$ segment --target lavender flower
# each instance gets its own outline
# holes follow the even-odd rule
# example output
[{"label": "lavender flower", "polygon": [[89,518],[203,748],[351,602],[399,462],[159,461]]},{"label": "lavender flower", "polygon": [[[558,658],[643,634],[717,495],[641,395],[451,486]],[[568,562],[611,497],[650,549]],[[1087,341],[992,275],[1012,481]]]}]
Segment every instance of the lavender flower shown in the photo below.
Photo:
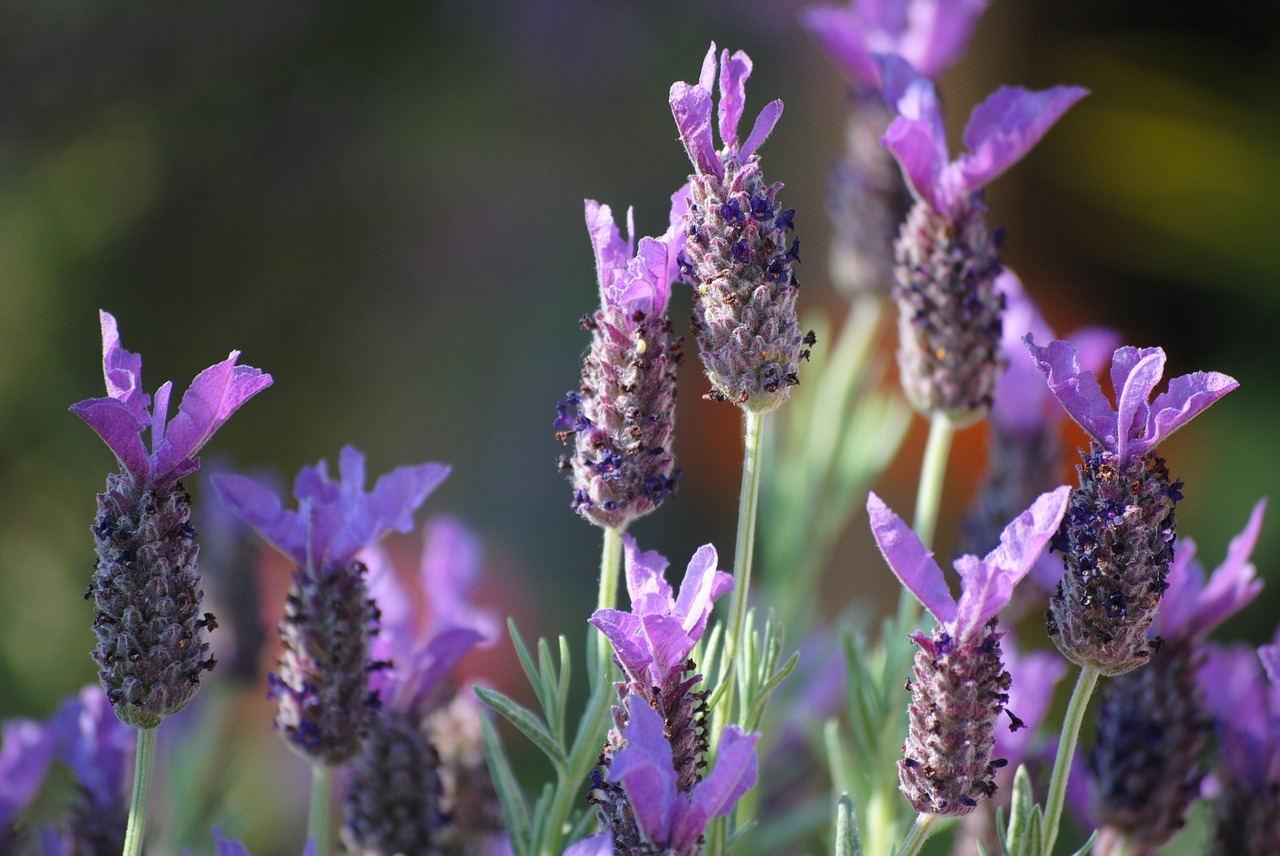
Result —
[{"label": "lavender flower", "polygon": [[592,334],[591,349],[584,360],[580,392],[569,393],[554,424],[562,443],[575,436],[575,451],[571,461],[561,460],[561,466],[572,471],[574,510],[600,526],[620,528],[657,508],[666,497],[676,493],[678,474],[671,449],[674,432],[676,369],[680,361],[681,340],[672,338],[666,310],[673,281],[677,278],[675,224],[661,238],[641,238],[638,250],[633,248],[634,230],[631,209],[627,216],[627,241],[621,238],[609,207],[586,199],[586,221],[595,252],[602,308],[581,321]]},{"label": "lavender flower", "polygon": [[991,407],[995,386],[1005,363],[1000,347],[1003,298],[994,285],[1000,269],[996,243],[987,233],[981,189],[1024,156],[1070,106],[1087,94],[1082,88],[1061,86],[1038,92],[1004,86],[973,110],[963,140],[970,151],[950,162],[940,108],[933,84],[897,55],[880,56],[886,98],[899,114],[882,140],[898,161],[916,200],[897,241],[894,296],[899,308],[899,365],[907,398],[917,410],[927,415],[942,414],[959,427],[981,419]]},{"label": "lavender flower", "polygon": [[392,530],[404,532],[413,527],[412,513],[448,474],[449,467],[433,463],[399,468],[379,478],[371,492],[365,493],[365,456],[349,445],[340,452],[338,483],[330,479],[325,462],[302,468],[293,485],[298,511],[284,510],[275,493],[243,476],[219,476],[214,482],[223,502],[295,563],[281,634],[284,645],[279,675],[270,676],[271,693],[279,702],[275,725],[293,749],[315,763],[337,766],[351,759],[359,747],[359,736],[378,700],[369,694],[370,646],[376,615],[356,553]]},{"label": "lavender flower", "polygon": [[[691,559],[677,598],[662,576],[668,561],[655,551],[641,553],[630,535],[624,535],[625,571],[632,610],[598,609],[589,620],[609,639],[626,679],[616,684],[620,699],[628,701],[613,707],[613,725],[599,763],[609,770],[619,748],[626,742],[624,731],[636,707],[630,700],[641,699],[658,714],[670,738],[679,790],[686,793],[698,783],[708,745],[706,729],[706,691],[693,691],[702,678],[689,654],[704,632],[715,599],[733,589],[732,575],[716,570],[717,556],[711,544],[699,548]],[[617,784],[606,781],[596,772],[597,785],[592,796],[604,828],[621,841],[626,837],[620,831],[634,826],[630,808]]]},{"label": "lavender flower", "polygon": [[1221,791],[1215,803],[1215,825],[1208,856],[1270,856],[1280,848],[1280,669],[1280,630],[1271,645],[1254,650],[1241,646],[1222,648],[1212,646],[1198,676],[1217,730],[1221,760],[1217,773]]},{"label": "lavender flower", "polygon": [[925,77],[935,80],[959,59],[987,0],[854,0],[847,5],[819,4],[801,11],[801,22],[849,81],[851,110],[846,129],[846,147],[842,160],[833,171],[828,211],[833,231],[829,260],[833,283],[850,296],[864,290],[879,294],[887,293],[893,276],[893,240],[910,207],[910,196],[891,156],[878,142],[893,117],[883,100],[883,81],[875,52],[893,53],[902,56]]},{"label": "lavender flower", "polygon": [[454,809],[460,800],[459,777],[471,778],[471,787],[493,789],[481,771],[460,768],[455,750],[452,769],[443,765],[432,723],[449,702],[450,692],[444,680],[454,667],[485,635],[465,624],[484,625],[493,633],[493,616],[479,613],[466,598],[476,573],[479,553],[475,538],[451,518],[436,518],[429,526],[419,577],[432,603],[425,623],[411,607],[411,593],[401,585],[385,552],[375,546],[359,554],[370,570],[368,587],[381,612],[380,633],[372,640],[371,653],[379,668],[371,674],[370,687],[383,700],[352,762],[346,792],[347,825],[344,834],[352,852],[381,856],[403,853],[428,854],[444,852],[446,844],[459,843],[464,834],[480,838],[494,829],[458,829]]},{"label": "lavender flower", "polygon": [[14,821],[17,815],[33,800],[43,783],[56,749],[56,735],[52,728],[42,723],[22,718],[10,718],[0,723],[0,854],[10,853],[17,837]]},{"label": "lavender flower", "polygon": [[940,623],[930,636],[919,631],[911,638],[920,649],[915,656],[914,681],[910,681],[909,733],[899,765],[900,787],[918,812],[954,816],[966,815],[995,791],[994,773],[1005,762],[992,760],[995,720],[1008,703],[1009,675],[1003,669],[996,615],[1010,600],[1015,584],[1025,575],[1058,526],[1066,508],[1070,488],[1064,486],[1043,495],[1004,529],[998,546],[983,558],[965,554],[953,563],[963,583],[959,601],[952,597],[941,569],[911,529],[872,492],[867,507],[874,536],[891,570]]},{"label": "lavender flower", "polygon": [[704,780],[687,789],[679,786],[680,777],[662,717],[648,705],[647,700],[632,693],[623,701],[632,713],[622,732],[623,745],[618,748],[608,769],[608,784],[625,796],[629,824],[606,826],[606,832],[589,842],[580,842],[575,853],[607,852],[599,849],[611,836],[613,853],[628,856],[695,856],[702,851],[704,829],[712,819],[728,814],[757,780],[757,761],[754,750],[760,734],[746,735],[738,726],[728,725],[722,733],[715,766]]},{"label": "lavender flower", "polygon": [[1147,403],[1164,370],[1165,356],[1161,349],[1122,347],[1113,354],[1111,374],[1119,409],[1112,409],[1092,372],[1081,367],[1075,346],[1059,340],[1039,348],[1030,334],[1024,340],[1055,397],[1093,439],[1079,470],[1080,487],[1073,493],[1070,512],[1052,546],[1065,556],[1066,571],[1049,603],[1048,630],[1058,648],[1072,661],[1114,677],[1145,663],[1151,654],[1146,637],[1167,585],[1165,577],[1172,557],[1175,533],[1174,506],[1181,497],[1182,482],[1171,479],[1163,459],[1155,452],[1157,444],[1238,385],[1231,377],[1214,372],[1199,372],[1170,379],[1168,390]]},{"label": "lavender flower", "polygon": [[760,112],[748,137],[740,142],[737,129],[745,107],[745,83],[753,67],[746,53],[724,51],[719,60],[719,132],[724,148],[716,150],[712,130],[712,88],[718,74],[714,42],[705,57],[697,85],[677,81],[671,88],[670,103],[681,138],[695,169],[689,183],[688,210],[683,222],[686,237],[679,261],[684,279],[695,287],[694,327],[706,373],[714,388],[708,398],[730,401],[754,412],[769,412],[789,397],[789,387],[798,382],[798,363],[814,337],[800,335],[794,310],[798,287],[791,266],[798,258],[798,240],[787,244],[786,233],[793,229],[794,210],[783,211],[775,198],[782,185],[765,185],[756,153],[782,113],[782,101],[773,101]]},{"label": "lavender flower", "polygon": [[[248,850],[239,842],[223,837],[219,829],[214,828],[213,832],[215,851],[215,856],[251,856]],[[314,856],[315,850],[314,842],[308,841],[300,856]],[[184,850],[185,856],[191,856],[190,850]]]},{"label": "lavender flower", "polygon": [[1203,773],[1198,765],[1208,725],[1196,673],[1203,658],[1201,642],[1217,625],[1252,601],[1263,585],[1249,559],[1260,532],[1265,502],[1258,502],[1245,529],[1231,542],[1226,559],[1205,583],[1204,571],[1194,559],[1195,544],[1184,539],[1169,571],[1170,584],[1152,628],[1164,638],[1147,667],[1130,671],[1108,683],[1104,688],[1095,740],[1088,758],[1091,775],[1092,814],[1103,828],[1099,848],[1103,855],[1123,841],[1129,853],[1152,853],[1182,828],[1189,805],[1199,794]]},{"label": "lavender flower", "polygon": [[[108,476],[106,491],[98,496],[99,511],[93,529],[99,562],[86,595],[95,599],[94,631],[98,641],[93,656],[101,668],[99,676],[118,717],[137,728],[152,728],[184,707],[198,688],[201,673],[215,664],[203,639],[205,629],[215,626],[212,615],[202,612],[194,528],[189,524],[190,498],[179,481],[199,468],[198,452],[238,407],[270,384],[272,379],[256,368],[236,365],[239,352],[200,373],[189,386],[172,421],[167,417],[173,384],[167,381],[156,391],[154,401],[142,389],[140,356],[122,349],[114,316],[100,312],[107,397],[84,400],[70,408],[98,433],[118,459],[122,472]],[[150,428],[150,452],[141,436]]]}]

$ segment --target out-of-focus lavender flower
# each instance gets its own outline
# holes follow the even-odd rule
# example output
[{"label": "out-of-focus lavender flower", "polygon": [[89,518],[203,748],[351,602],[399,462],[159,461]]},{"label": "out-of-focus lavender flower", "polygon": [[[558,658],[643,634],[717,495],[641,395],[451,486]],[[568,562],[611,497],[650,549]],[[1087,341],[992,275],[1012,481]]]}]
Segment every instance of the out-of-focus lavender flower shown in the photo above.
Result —
[{"label": "out-of-focus lavender flower", "polygon": [[[251,856],[248,850],[237,841],[223,837],[219,829],[214,828],[213,832],[215,852],[215,856]],[[301,856],[314,856],[315,851],[314,842],[308,841],[302,851]],[[185,856],[193,856],[189,850],[184,850]]]},{"label": "out-of-focus lavender flower", "polygon": [[[1053,338],[1052,331],[1016,275],[1007,268],[998,275],[994,284],[1005,300],[1001,347],[1007,367],[998,382],[988,421],[988,472],[978,492],[978,501],[963,524],[961,548],[966,552],[983,553],[996,543],[1002,526],[1037,496],[1058,482],[1064,462],[1061,429],[1065,415],[1032,362],[1026,358],[1023,337],[1029,334],[1042,338]],[[1119,334],[1106,328],[1090,327],[1073,332],[1066,338],[1078,348],[1081,362],[1092,370],[1100,370],[1119,343]],[[1031,577],[1046,592],[1054,591],[1063,572],[1061,556],[1045,551],[1032,568]],[[1015,591],[1015,600],[1022,591],[1039,600],[1038,610],[1043,608],[1043,595],[1025,586]]]},{"label": "out-of-focus lavender flower", "polygon": [[[212,615],[200,611],[202,597],[194,529],[190,524],[190,498],[178,480],[198,469],[200,449],[240,405],[271,384],[271,377],[252,367],[235,365],[240,352],[198,374],[186,391],[172,420],[168,416],[173,383],[160,385],[153,399],[142,390],[141,356],[122,349],[115,317],[100,311],[106,397],[84,400],[70,408],[96,431],[118,459],[122,472],[108,476],[106,491],[98,496],[98,514],[93,528],[99,563],[86,595],[96,601],[94,628],[98,641],[93,656],[101,668],[99,676],[119,717],[137,728],[152,728],[184,707],[198,689],[201,672],[214,666],[214,659],[205,657],[204,629],[215,626]],[[149,428],[151,443],[149,451],[141,435]]]},{"label": "out-of-focus lavender flower", "polygon": [[0,853],[9,853],[17,834],[14,825],[15,818],[33,799],[41,787],[56,750],[57,738],[53,729],[46,724],[23,718],[10,718],[0,724]]},{"label": "out-of-focus lavender flower", "polygon": [[582,319],[582,326],[591,332],[592,344],[583,364],[580,391],[569,393],[554,424],[563,443],[575,437],[575,451],[571,460],[562,459],[562,468],[569,468],[574,489],[573,509],[600,526],[620,528],[657,508],[666,497],[676,492],[678,475],[672,450],[674,431],[676,370],[680,360],[681,341],[671,337],[671,325],[666,313],[672,283],[678,278],[676,222],[659,238],[643,237],[635,249],[632,211],[628,209],[626,241],[621,238],[609,207],[586,199],[586,221],[595,252],[602,308]]},{"label": "out-of-focus lavender flower", "polygon": [[1041,348],[1030,333],[1024,340],[1050,391],[1093,439],[1079,471],[1080,485],[1073,494],[1069,514],[1052,546],[1064,555],[1066,570],[1050,604],[1048,628],[1058,648],[1072,661],[1113,677],[1144,664],[1150,656],[1147,635],[1167,586],[1166,577],[1173,554],[1176,503],[1181,499],[1182,482],[1172,480],[1156,445],[1238,385],[1231,377],[1215,372],[1199,372],[1170,379],[1167,391],[1149,400],[1164,371],[1165,353],[1158,348],[1119,347],[1112,356],[1111,375],[1118,407],[1114,409],[1103,394],[1093,372],[1081,366],[1077,348],[1065,341],[1053,341]]},{"label": "out-of-focus lavender flower", "polygon": [[682,222],[686,237],[678,260],[684,279],[695,287],[694,327],[707,376],[714,385],[710,398],[730,401],[756,413],[772,410],[789,397],[789,387],[798,382],[798,364],[813,336],[801,336],[796,322],[795,301],[799,289],[791,267],[798,258],[799,240],[788,243],[785,234],[793,229],[794,210],[783,211],[775,198],[781,184],[765,185],[756,153],[782,114],[782,101],[774,101],[764,107],[745,140],[739,140],[738,127],[745,108],[745,83],[753,67],[746,53],[724,51],[719,60],[718,127],[723,147],[717,151],[713,138],[713,87],[718,73],[714,42],[705,57],[697,84],[678,82],[671,87],[670,104],[682,141],[694,167],[688,190],[688,210]]},{"label": "out-of-focus lavender flower", "polygon": [[1206,583],[1204,571],[1194,559],[1195,544],[1184,538],[1169,572],[1170,584],[1152,628],[1164,641],[1145,668],[1130,671],[1107,683],[1103,691],[1095,739],[1089,757],[1092,813],[1102,828],[1100,855],[1119,851],[1122,841],[1126,853],[1152,853],[1182,828],[1189,805],[1199,795],[1203,772],[1198,764],[1207,728],[1203,697],[1195,675],[1203,657],[1201,643],[1216,626],[1252,601],[1263,585],[1249,559],[1260,532],[1265,502],[1258,502],[1244,530],[1232,540],[1226,558]]},{"label": "out-of-focus lavender flower", "polygon": [[940,107],[933,83],[918,74],[905,59],[892,55],[879,56],[886,98],[898,114],[882,140],[898,161],[916,201],[902,227],[895,249],[897,263],[893,295],[899,309],[899,363],[906,395],[915,408],[926,415],[943,414],[959,427],[983,418],[993,402],[995,385],[1006,364],[1000,347],[1003,300],[994,283],[1000,268],[996,244],[987,233],[981,189],[1025,155],[1071,105],[1087,94],[1082,88],[1061,86],[1038,92],[1004,86],[973,110],[963,140],[970,151],[951,162]]},{"label": "out-of-focus lavender flower", "polygon": [[[496,827],[466,828],[457,821],[480,822],[484,817],[458,818],[455,807],[471,796],[492,796],[492,787],[483,771],[459,764],[472,758],[457,746],[448,746],[452,770],[445,767],[432,725],[443,721],[458,725],[449,715],[435,716],[449,706],[451,692],[444,679],[473,646],[486,638],[476,627],[487,627],[490,641],[496,637],[495,617],[476,608],[468,598],[478,572],[480,550],[477,538],[453,518],[437,517],[428,524],[419,580],[429,601],[424,620],[412,607],[414,599],[399,581],[384,550],[375,546],[362,551],[359,558],[369,567],[369,590],[381,613],[379,634],[372,640],[371,651],[376,667],[370,678],[370,687],[382,700],[353,759],[346,787],[346,837],[350,851],[373,856],[444,852],[446,845],[460,846],[469,853]],[[487,794],[461,794],[457,789],[460,783]]]},{"label": "out-of-focus lavender flower", "polygon": [[873,535],[892,571],[940,623],[930,636],[919,631],[911,638],[920,649],[915,656],[914,681],[910,681],[909,732],[899,767],[901,788],[918,812],[954,816],[966,815],[995,791],[994,773],[1004,763],[992,761],[995,720],[1007,704],[1010,677],[1003,667],[995,617],[1059,526],[1071,490],[1065,486],[1043,495],[1004,529],[998,546],[983,558],[964,554],[953,564],[963,583],[960,600],[953,598],[942,571],[916,534],[872,492],[867,505]]},{"label": "out-of-focus lavender flower", "polygon": [[[623,701],[632,713],[622,732],[623,744],[616,750],[608,771],[608,782],[618,787],[627,801],[629,824],[606,826],[613,839],[613,852],[627,856],[660,853],[676,856],[694,856],[701,852],[705,828],[712,819],[727,814],[758,779],[755,747],[760,734],[746,735],[738,726],[728,725],[722,733],[715,765],[706,778],[687,789],[680,787],[671,744],[666,735],[663,718],[642,698],[632,693]],[[585,844],[583,852],[593,852]]]},{"label": "out-of-focus lavender flower", "polygon": [[377,479],[372,492],[365,492],[365,456],[349,445],[340,452],[338,481],[331,480],[325,462],[302,468],[293,485],[298,510],[285,510],[274,492],[243,476],[221,476],[214,480],[223,502],[296,563],[281,629],[284,645],[279,675],[270,677],[272,693],[279,701],[275,725],[293,749],[315,763],[335,766],[349,761],[358,748],[360,733],[377,701],[369,692],[369,646],[376,616],[357,551],[375,543],[391,530],[406,532],[413,526],[412,513],[449,473],[449,467],[434,463],[401,467]]},{"label": "out-of-focus lavender flower", "polygon": [[1220,762],[1216,772],[1222,789],[1215,803],[1215,826],[1208,856],[1262,856],[1276,853],[1280,845],[1280,681],[1275,666],[1280,647],[1280,628],[1272,645],[1255,650],[1243,646],[1223,647],[1211,646],[1198,677],[1208,707],[1211,711],[1219,740]]}]

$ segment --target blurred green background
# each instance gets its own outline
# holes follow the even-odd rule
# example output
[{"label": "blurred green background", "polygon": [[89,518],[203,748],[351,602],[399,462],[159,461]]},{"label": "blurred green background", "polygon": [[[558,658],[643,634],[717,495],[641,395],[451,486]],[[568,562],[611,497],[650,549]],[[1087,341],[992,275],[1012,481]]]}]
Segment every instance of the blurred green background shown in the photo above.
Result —
[{"label": "blurred green background", "polygon": [[[452,463],[455,472],[427,507],[460,515],[485,536],[495,603],[518,616],[527,637],[564,632],[577,644],[593,601],[599,534],[572,515],[551,426],[555,403],[574,385],[586,339],[576,320],[597,304],[592,254],[581,219],[584,196],[635,212],[640,235],[665,229],[668,198],[689,170],[666,104],[671,81],[694,80],[709,41],[752,55],[748,113],[781,96],[787,111],[763,152],[766,177],[784,183],[802,241],[803,309],[845,310],[827,283],[827,173],[842,144],[846,105],[841,79],[796,22],[796,0],[365,3],[239,0],[177,4],[58,0],[5,4],[0,16],[0,715],[42,716],[93,677],[91,606],[80,598],[94,561],[89,525],[112,455],[66,407],[102,392],[97,308],[116,314],[126,348],[142,354],[148,391],[170,378],[179,386],[235,347],[276,382],[235,416],[209,447],[236,466],[291,474],[351,441],[369,454],[371,474],[423,459]],[[955,140],[970,107],[998,85],[1081,84],[1093,90],[1030,157],[990,188],[991,221],[1008,227],[1007,258],[1060,331],[1085,323],[1112,324],[1133,344],[1164,346],[1173,373],[1212,368],[1238,377],[1242,387],[1163,448],[1174,472],[1189,483],[1178,521],[1213,566],[1258,496],[1277,493],[1280,410],[1280,4],[993,0],[961,64],[941,82]],[[681,569],[696,545],[712,540],[730,564],[740,456],[736,410],[699,399],[706,386],[692,358],[682,375],[677,451],[683,470],[680,496],[632,530]],[[1270,637],[1280,612],[1275,508],[1256,558],[1274,586],[1225,630],[1256,643]],[[857,524],[830,577],[842,597],[885,571]],[[962,433],[946,499],[953,518],[968,500],[983,451],[980,428]],[[894,507],[909,508],[923,433],[919,423],[881,491]],[[680,290],[671,315],[683,330],[690,297]],[[491,658],[493,682],[516,688]],[[944,525],[938,550],[946,556],[954,529]]]}]

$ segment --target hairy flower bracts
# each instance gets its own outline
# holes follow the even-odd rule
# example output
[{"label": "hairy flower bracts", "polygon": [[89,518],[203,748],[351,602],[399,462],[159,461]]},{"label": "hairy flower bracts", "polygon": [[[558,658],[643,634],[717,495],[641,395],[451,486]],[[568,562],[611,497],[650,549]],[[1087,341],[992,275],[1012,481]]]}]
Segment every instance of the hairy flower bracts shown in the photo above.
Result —
[{"label": "hairy flower bracts", "polygon": [[[448,705],[452,691],[444,679],[472,647],[486,638],[496,638],[493,617],[477,611],[467,599],[478,569],[479,549],[475,537],[452,518],[437,518],[429,524],[419,578],[431,608],[424,621],[412,605],[412,594],[398,579],[386,553],[376,546],[359,554],[369,568],[369,589],[380,610],[380,633],[372,640],[371,653],[377,668],[371,675],[371,688],[382,700],[351,764],[346,789],[346,838],[350,852],[379,856],[444,853],[447,845],[460,843],[453,808],[459,800],[458,777],[472,771],[445,768],[432,726],[436,713]],[[459,752],[451,751],[451,761],[455,762]]]},{"label": "hairy flower bracts", "polygon": [[372,491],[365,493],[365,456],[349,445],[340,452],[338,483],[330,479],[325,462],[301,469],[293,487],[299,510],[284,510],[278,497],[270,490],[243,476],[220,476],[214,480],[223,502],[296,564],[280,629],[284,647],[277,674],[269,678],[271,693],[278,701],[276,726],[293,749],[316,764],[335,766],[350,760],[359,746],[360,735],[378,701],[369,691],[370,637],[376,628],[376,609],[369,596],[363,564],[356,560],[357,551],[373,544],[390,530],[405,532],[413,527],[412,513],[450,472],[447,466],[431,463],[398,469],[378,479]]},{"label": "hairy flower bracts", "polygon": [[1215,801],[1215,821],[1207,856],[1267,856],[1280,852],[1280,628],[1271,644],[1254,649],[1243,646],[1210,647],[1198,676],[1218,737],[1220,761],[1214,773],[1221,789]]},{"label": "hairy flower bracts", "polygon": [[1100,841],[1125,840],[1131,853],[1152,853],[1182,827],[1189,804],[1199,795],[1203,773],[1198,764],[1208,724],[1196,675],[1203,658],[1201,643],[1216,626],[1252,601],[1263,585],[1249,559],[1260,532],[1266,502],[1258,502],[1244,531],[1232,540],[1225,560],[1206,582],[1204,571],[1194,559],[1195,544],[1184,539],[1169,570],[1169,585],[1152,629],[1164,639],[1146,667],[1125,673],[1104,686],[1095,740],[1089,756],[1092,813],[1102,827]]},{"label": "hairy flower bracts", "polygon": [[[708,745],[706,692],[693,690],[702,679],[688,655],[703,634],[715,599],[733,589],[732,576],[716,569],[717,555],[711,544],[699,548],[691,559],[677,598],[663,576],[668,563],[658,552],[640,552],[633,538],[624,534],[625,572],[632,610],[599,609],[589,621],[606,635],[626,678],[616,685],[622,703],[613,708],[613,724],[599,762],[607,770],[625,739],[623,733],[639,698],[658,714],[670,739],[679,790],[686,793],[699,782]],[[616,840],[632,823],[629,806],[616,786],[601,782],[594,796],[604,828],[614,830]]]},{"label": "hairy flower bracts", "polygon": [[[168,416],[173,383],[162,384],[152,398],[142,389],[141,356],[122,349],[115,317],[100,311],[106,397],[84,400],[70,408],[98,433],[118,459],[122,471],[108,476],[105,492],[98,495],[98,514],[93,528],[99,562],[85,596],[95,599],[94,631],[98,642],[92,655],[100,667],[99,676],[118,717],[137,728],[152,728],[184,707],[197,690],[202,672],[214,666],[203,632],[214,625],[213,616],[202,612],[195,529],[190,524],[190,498],[179,480],[199,468],[198,452],[238,407],[271,383],[271,377],[252,367],[235,365],[240,352],[198,374],[186,391],[172,420]],[[149,451],[141,435],[149,428],[151,443]]]},{"label": "hairy flower bracts", "polygon": [[775,198],[781,184],[765,185],[756,152],[781,116],[782,101],[773,101],[760,112],[749,136],[740,143],[737,129],[745,107],[745,83],[753,67],[746,53],[724,51],[719,60],[719,130],[723,148],[715,149],[712,127],[712,88],[718,74],[714,42],[705,58],[697,85],[677,81],[670,89],[670,103],[681,138],[695,169],[689,180],[688,209],[683,221],[685,241],[678,260],[683,278],[696,288],[693,325],[705,370],[713,386],[710,398],[729,401],[754,412],[769,412],[789,397],[789,388],[798,382],[798,364],[813,336],[802,336],[797,325],[795,303],[799,288],[791,268],[798,259],[798,240],[787,241],[787,233],[793,230],[794,209],[783,210]]},{"label": "hairy flower bracts", "polygon": [[892,0],[888,2],[854,1],[845,6],[818,4],[802,10],[801,21],[850,83],[851,111],[846,129],[846,148],[841,162],[833,170],[829,212],[833,233],[830,268],[834,285],[849,294],[862,290],[887,294],[893,275],[893,241],[912,201],[891,155],[878,143],[893,116],[883,101],[883,79],[873,52],[900,54],[925,77],[934,80],[959,59],[987,0],[936,2],[932,0]]},{"label": "hairy flower bracts", "polygon": [[673,338],[666,310],[673,282],[677,277],[674,228],[659,238],[641,237],[638,249],[633,248],[634,232],[631,210],[627,216],[628,238],[622,240],[609,207],[586,199],[586,220],[595,253],[602,308],[581,320],[593,339],[584,361],[580,390],[568,395],[554,424],[563,443],[574,437],[574,454],[570,460],[561,459],[561,468],[569,468],[574,489],[573,509],[598,525],[619,528],[657,508],[666,497],[676,493],[678,475],[672,450],[674,427],[677,367],[681,357],[681,339]]},{"label": "hairy flower bracts", "polygon": [[1164,371],[1165,355],[1160,348],[1121,347],[1112,356],[1111,375],[1119,410],[1112,408],[1092,372],[1081,367],[1077,351],[1070,343],[1056,340],[1041,348],[1030,334],[1024,339],[1048,386],[1070,416],[1093,438],[1078,470],[1080,485],[1073,493],[1068,516],[1051,546],[1064,556],[1066,570],[1047,611],[1049,634],[1067,659],[1112,677],[1146,663],[1151,652],[1147,636],[1163,595],[1175,537],[1174,506],[1181,498],[1182,482],[1173,480],[1155,446],[1238,384],[1231,378],[1215,372],[1198,372],[1170,379],[1167,391],[1147,402]]},{"label": "hairy flower bracts", "polygon": [[1004,529],[998,546],[983,558],[965,554],[953,563],[963,583],[959,601],[952,596],[941,569],[912,530],[872,492],[867,504],[872,530],[881,551],[893,572],[940,623],[930,636],[918,631],[911,639],[918,645],[910,688],[909,729],[899,767],[901,789],[919,813],[964,816],[995,791],[994,772],[1005,762],[992,759],[996,719],[1007,703],[1010,679],[1002,664],[996,615],[1010,600],[1015,584],[1024,577],[1055,531],[1065,511],[1070,488],[1064,486],[1043,495]]},{"label": "hairy flower bracts", "polygon": [[996,383],[1006,363],[1000,347],[1004,299],[994,282],[1001,269],[996,243],[987,230],[981,189],[1025,155],[1071,105],[1087,94],[1082,88],[1061,86],[1038,92],[1004,86],[973,110],[963,140],[969,151],[950,161],[940,107],[933,84],[899,56],[883,55],[880,59],[886,99],[898,113],[882,141],[899,162],[915,200],[895,246],[896,262],[893,296],[899,308],[899,366],[906,397],[921,414],[942,414],[959,427],[980,420],[992,405]]},{"label": "hairy flower bracts", "polygon": [[[662,716],[651,708],[647,700],[633,693],[625,698],[622,705],[632,711],[626,723],[620,727],[620,739],[607,770],[607,780],[596,779],[593,798],[601,801],[601,820],[606,832],[578,844],[569,853],[611,852],[623,856],[695,856],[702,852],[705,828],[711,820],[729,813],[746,791],[755,785],[758,776],[755,750],[760,734],[747,734],[735,725],[726,726],[721,735],[715,766],[705,778],[688,788],[681,788],[679,763]],[[626,810],[606,819],[604,805],[622,800]],[[611,838],[612,850],[599,849]],[[608,822],[623,817],[626,823]]]}]

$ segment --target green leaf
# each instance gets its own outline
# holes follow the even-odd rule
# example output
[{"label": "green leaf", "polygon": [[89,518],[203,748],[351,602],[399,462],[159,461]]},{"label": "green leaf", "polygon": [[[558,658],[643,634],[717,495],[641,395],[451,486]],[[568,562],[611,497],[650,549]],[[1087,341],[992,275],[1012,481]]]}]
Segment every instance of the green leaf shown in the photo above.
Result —
[{"label": "green leaf", "polygon": [[862,856],[862,844],[857,813],[848,792],[842,794],[837,806],[835,856]]},{"label": "green leaf", "polygon": [[511,639],[526,677],[540,701],[543,699],[545,691],[540,675],[534,665],[532,657],[523,639],[518,630],[513,618],[508,618],[508,628]]},{"label": "green leaf", "polygon": [[1074,853],[1073,856],[1086,856],[1092,849],[1100,832],[1095,829],[1087,841],[1083,844],[1081,848]]},{"label": "green leaf", "polygon": [[534,743],[551,761],[558,771],[563,771],[568,763],[565,750],[555,739],[535,713],[514,701],[501,692],[477,685],[474,690],[481,700],[500,714]]},{"label": "green leaf", "polygon": [[1028,851],[1027,846],[1030,839],[1030,828],[1036,807],[1029,773],[1025,765],[1020,765],[1015,773],[1012,790],[1009,819],[1007,832],[998,825],[997,829],[1001,836],[1001,842],[1007,854],[1021,854],[1038,851],[1040,843],[1039,831],[1033,836],[1036,843],[1035,851]]},{"label": "green leaf", "polygon": [[562,745],[565,743],[565,733],[564,729],[571,675],[571,652],[566,638],[562,634],[559,638],[559,656],[561,669],[557,688],[556,701],[557,716],[554,723],[557,736]]},{"label": "green leaf", "polygon": [[744,730],[751,732],[757,729],[762,718],[767,700],[780,683],[790,674],[797,664],[799,659],[799,652],[794,652],[785,664],[764,682],[751,701],[751,706],[745,721]]},{"label": "green leaf", "polygon": [[527,805],[495,727],[488,716],[481,716],[482,737],[489,769],[495,791],[503,810],[504,817],[516,856],[533,856]]}]

